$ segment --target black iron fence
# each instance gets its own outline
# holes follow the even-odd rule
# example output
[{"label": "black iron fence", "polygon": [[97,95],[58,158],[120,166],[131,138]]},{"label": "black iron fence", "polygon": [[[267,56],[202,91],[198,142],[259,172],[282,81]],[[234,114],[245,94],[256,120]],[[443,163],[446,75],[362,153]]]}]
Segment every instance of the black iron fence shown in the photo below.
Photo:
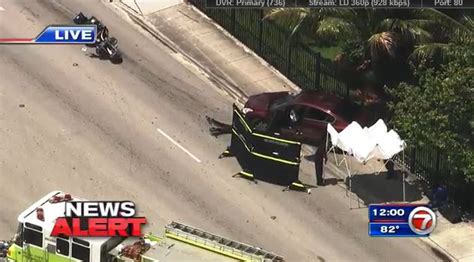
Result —
[{"label": "black iron fence", "polygon": [[[436,176],[443,174],[449,174],[450,170],[449,170],[446,156],[442,155],[439,150],[435,150],[430,147],[410,147],[405,150],[405,164],[412,174],[417,174],[420,179],[428,183]],[[426,175],[430,173],[430,176]]]},{"label": "black iron fence", "polygon": [[269,20],[263,19],[264,14],[262,9],[205,9],[205,0],[190,0],[190,2],[206,14],[234,36],[264,59],[292,81],[303,89],[319,89],[345,96],[348,95],[349,90],[346,84],[338,76],[337,70],[332,61],[323,58],[319,53],[300,43],[291,40],[289,31],[283,29]]},{"label": "black iron fence", "polygon": [[448,162],[448,157],[439,149],[428,147],[417,146],[419,147],[410,147],[405,150],[405,159],[404,164],[412,174],[414,174],[427,185],[432,185],[438,181],[448,186],[449,197],[451,201],[465,210],[474,211],[474,183],[466,181],[464,177],[455,175],[452,171]]},{"label": "black iron fence", "polygon": [[[291,41],[290,33],[268,20],[263,19],[264,14],[262,9],[205,9],[205,0],[187,0],[191,3],[264,59],[302,89],[320,89],[346,96],[349,92],[348,86],[342,80],[335,65],[329,60],[323,58],[319,53],[296,41]],[[438,177],[452,177],[447,161],[447,157],[437,149],[418,147],[416,148],[408,148],[405,153],[405,166],[429,186]],[[474,184],[463,181],[449,181],[451,198],[466,208],[474,210]]]}]

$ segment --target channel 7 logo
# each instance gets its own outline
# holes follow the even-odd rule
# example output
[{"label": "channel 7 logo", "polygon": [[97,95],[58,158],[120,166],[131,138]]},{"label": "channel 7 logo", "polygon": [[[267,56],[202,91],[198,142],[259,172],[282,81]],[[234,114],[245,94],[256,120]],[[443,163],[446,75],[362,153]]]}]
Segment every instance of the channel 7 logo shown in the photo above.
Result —
[{"label": "channel 7 logo", "polygon": [[425,235],[429,234],[433,231],[435,227],[437,222],[436,215],[432,210],[424,206],[420,206],[412,210],[409,215],[408,222],[410,229],[415,233],[419,235]]}]

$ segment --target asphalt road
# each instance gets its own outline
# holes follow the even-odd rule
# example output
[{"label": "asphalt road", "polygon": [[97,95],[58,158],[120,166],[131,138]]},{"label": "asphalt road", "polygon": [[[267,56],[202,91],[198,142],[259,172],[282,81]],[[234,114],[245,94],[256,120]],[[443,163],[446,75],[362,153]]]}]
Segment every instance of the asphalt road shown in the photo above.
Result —
[{"label": "asphalt road", "polygon": [[[0,5],[0,37],[32,37],[47,25],[69,23],[76,12],[94,13],[109,26],[111,34],[119,39],[119,44],[125,55],[123,64],[117,65],[89,56],[92,50],[82,51],[82,46],[46,46],[0,45],[0,239],[11,238],[16,228],[16,217],[27,206],[50,191],[61,190],[89,199],[132,200],[150,221],[148,231],[161,232],[165,224],[176,220],[273,251],[293,261],[431,261],[437,258],[430,248],[417,239],[372,239],[367,236],[367,209],[350,210],[342,188],[335,186],[314,189],[311,195],[295,192],[282,193],[281,187],[265,183],[254,184],[242,179],[230,178],[239,168],[233,159],[218,160],[217,156],[224,150],[228,142],[229,137],[213,138],[207,133],[206,114],[227,121],[231,118],[231,99],[188,66],[184,65],[164,47],[100,1],[53,1],[1,0]],[[304,180],[314,184],[308,164],[303,171]],[[170,139],[181,144],[184,148],[177,147]]]}]

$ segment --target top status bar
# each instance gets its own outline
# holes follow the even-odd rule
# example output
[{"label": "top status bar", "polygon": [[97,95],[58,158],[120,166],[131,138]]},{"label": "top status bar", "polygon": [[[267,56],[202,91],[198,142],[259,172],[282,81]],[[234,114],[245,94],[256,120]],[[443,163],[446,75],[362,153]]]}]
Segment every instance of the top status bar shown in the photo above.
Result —
[{"label": "top status bar", "polygon": [[474,0],[206,0],[206,7],[209,8],[290,8],[294,7],[311,8],[399,8],[417,8],[458,9],[470,9],[474,8]]}]

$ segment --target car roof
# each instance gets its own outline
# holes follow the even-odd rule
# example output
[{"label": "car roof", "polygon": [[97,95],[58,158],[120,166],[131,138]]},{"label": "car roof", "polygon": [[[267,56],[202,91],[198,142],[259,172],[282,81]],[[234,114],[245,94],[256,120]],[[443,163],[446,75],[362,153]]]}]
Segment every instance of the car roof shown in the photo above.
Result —
[{"label": "car roof", "polygon": [[324,111],[329,111],[334,113],[338,113],[343,105],[344,100],[338,96],[334,94],[329,93],[320,91],[303,91],[295,97],[294,104],[300,104],[312,107],[318,108]]}]

